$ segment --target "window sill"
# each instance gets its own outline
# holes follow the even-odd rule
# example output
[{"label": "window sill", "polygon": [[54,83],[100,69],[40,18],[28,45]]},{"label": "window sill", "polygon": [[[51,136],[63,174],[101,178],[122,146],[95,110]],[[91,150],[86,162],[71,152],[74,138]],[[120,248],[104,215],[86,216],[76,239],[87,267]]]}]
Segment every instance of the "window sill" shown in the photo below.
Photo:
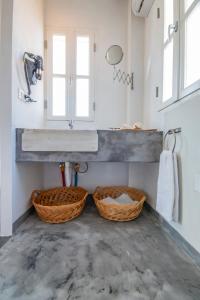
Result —
[{"label": "window sill", "polygon": [[72,119],[66,118],[68,119],[64,118],[55,118],[51,117],[53,118],[46,118],[46,120],[44,121],[49,122],[53,122],[51,123],[56,122],[68,122],[72,120],[73,122],[82,123],[80,122],[87,123],[92,123],[96,121],[93,119],[76,119],[78,118],[74,119]]},{"label": "window sill", "polygon": [[[44,124],[45,128],[54,129],[69,129],[69,121],[65,120],[48,120],[46,119]],[[89,122],[83,121],[74,121],[73,124],[73,129],[76,130],[96,130],[96,122],[94,121]]]},{"label": "window sill", "polygon": [[74,117],[67,116],[59,117],[54,117],[49,114],[48,110],[45,110],[45,122],[54,123],[52,122],[57,122],[58,124],[61,123],[68,122],[72,120],[73,122],[80,123],[94,123],[95,121],[95,116],[93,112],[92,116],[84,118],[80,117],[82,118]]},{"label": "window sill", "polygon": [[159,112],[161,112],[168,109],[168,108],[172,108],[173,105],[175,109],[178,105],[179,105],[186,102],[187,101],[192,99],[190,98],[193,98],[197,96],[200,96],[200,88],[197,89],[193,91],[194,92],[189,93],[186,95],[177,99],[177,100],[170,101],[170,100],[165,103],[163,103],[158,111]]}]

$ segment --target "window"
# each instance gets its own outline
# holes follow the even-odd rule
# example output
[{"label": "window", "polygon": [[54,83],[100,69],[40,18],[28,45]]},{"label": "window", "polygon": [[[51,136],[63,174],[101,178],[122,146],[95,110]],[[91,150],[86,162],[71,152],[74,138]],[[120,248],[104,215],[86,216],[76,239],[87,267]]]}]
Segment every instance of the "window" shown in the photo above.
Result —
[{"label": "window", "polygon": [[93,35],[87,32],[65,31],[56,32],[52,31],[48,31],[47,36],[47,83],[48,115],[48,120],[81,120],[90,121],[94,120],[94,40]]},{"label": "window", "polygon": [[200,24],[200,1],[185,0],[181,7],[182,24],[181,39],[181,66],[182,64],[181,72],[182,76],[181,87],[181,96],[184,96],[192,92],[200,87],[200,38],[199,32]]},{"label": "window", "polygon": [[164,39],[163,62],[163,105],[172,103],[184,97],[200,88],[200,36],[198,32],[200,27],[200,0],[164,0]]}]

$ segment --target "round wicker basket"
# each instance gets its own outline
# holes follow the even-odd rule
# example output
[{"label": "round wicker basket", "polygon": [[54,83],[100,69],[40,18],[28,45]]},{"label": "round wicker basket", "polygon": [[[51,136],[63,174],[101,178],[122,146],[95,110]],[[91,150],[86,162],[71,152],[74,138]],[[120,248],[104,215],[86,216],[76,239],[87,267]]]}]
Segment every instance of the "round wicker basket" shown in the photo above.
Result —
[{"label": "round wicker basket", "polygon": [[[142,210],[146,197],[144,193],[140,191],[133,188],[120,186],[122,187],[98,187],[93,195],[94,200],[100,215],[104,218],[109,220],[116,221],[122,221],[120,222],[130,221],[138,217]],[[128,194],[130,198],[134,201],[138,201],[138,203],[128,204],[110,204],[106,203],[102,200],[108,197],[110,197],[114,199],[122,195],[123,194]]]},{"label": "round wicker basket", "polygon": [[71,220],[79,216],[83,210],[85,205],[86,199],[88,194],[87,191],[82,188],[78,187],[74,188],[70,187],[68,188],[56,188],[43,191],[39,191],[37,190],[33,192],[31,198],[32,198],[32,202],[36,210],[38,215],[42,221],[49,223],[63,223],[67,221]]}]

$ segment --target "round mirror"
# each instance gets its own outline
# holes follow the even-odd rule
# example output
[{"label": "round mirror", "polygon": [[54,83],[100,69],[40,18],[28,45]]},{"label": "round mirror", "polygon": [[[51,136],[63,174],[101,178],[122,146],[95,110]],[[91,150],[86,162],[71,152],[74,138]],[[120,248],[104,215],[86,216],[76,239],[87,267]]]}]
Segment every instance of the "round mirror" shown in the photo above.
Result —
[{"label": "round mirror", "polygon": [[119,64],[122,61],[123,57],[123,51],[121,47],[117,45],[115,45],[111,46],[107,51],[106,56],[106,61],[111,65],[115,65]]}]

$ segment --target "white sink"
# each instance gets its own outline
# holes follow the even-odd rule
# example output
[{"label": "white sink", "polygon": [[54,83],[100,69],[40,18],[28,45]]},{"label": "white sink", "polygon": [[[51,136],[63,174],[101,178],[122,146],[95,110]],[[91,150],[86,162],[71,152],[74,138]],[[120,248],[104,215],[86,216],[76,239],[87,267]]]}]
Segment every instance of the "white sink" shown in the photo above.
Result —
[{"label": "white sink", "polygon": [[98,152],[98,135],[97,131],[89,130],[67,130],[37,129],[31,130],[33,129],[25,129],[22,135],[22,151],[35,151],[46,152],[50,151],[61,152]]}]

